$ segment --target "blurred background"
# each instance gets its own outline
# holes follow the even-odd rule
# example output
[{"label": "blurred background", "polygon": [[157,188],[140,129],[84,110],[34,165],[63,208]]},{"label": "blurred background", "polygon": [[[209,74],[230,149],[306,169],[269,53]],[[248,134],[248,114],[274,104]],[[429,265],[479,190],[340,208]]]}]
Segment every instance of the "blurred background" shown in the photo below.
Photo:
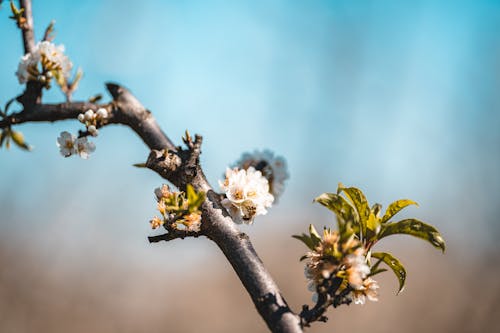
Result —
[{"label": "blurred background", "polygon": [[[328,323],[315,323],[310,332],[352,331],[391,332],[490,332],[499,331],[500,297],[499,201],[500,183],[500,1],[447,1],[278,1],[48,1],[34,1],[35,34],[39,40],[50,20],[56,19],[56,43],[65,45],[67,55],[85,74],[74,100],[83,100],[97,93],[105,94],[104,83],[111,80],[127,86],[153,113],[168,135],[178,144],[185,129],[205,136],[202,163],[211,182],[216,185],[226,166],[237,160],[242,152],[268,148],[287,158],[291,177],[280,203],[252,226],[242,226],[294,310],[311,301],[299,258],[307,248],[289,236],[305,231],[310,222],[320,228],[334,224],[333,216],[311,200],[321,193],[336,190],[338,182],[363,189],[370,201],[386,205],[398,198],[411,198],[420,204],[399,217],[413,216],[437,226],[447,241],[447,252],[444,256],[427,243],[408,237],[380,242],[377,249],[394,253],[406,266],[409,275],[405,291],[396,297],[397,280],[390,272],[380,277],[381,293],[379,302],[330,310]],[[126,127],[105,127],[94,141],[98,148],[89,160],[61,157],[55,143],[60,131],[78,132],[78,122],[24,124],[17,127],[35,148],[30,154],[16,149],[0,150],[0,332],[256,332],[267,330],[229,264],[215,245],[204,238],[150,245],[146,237],[153,234],[147,221],[156,213],[153,189],[163,183],[159,176],[149,170],[133,168],[132,164],[144,161],[149,153],[139,138]],[[4,1],[0,14],[0,105],[23,91],[14,74],[22,51],[20,32],[9,18],[8,2]],[[63,102],[63,95],[55,88],[45,94],[45,102]]]}]

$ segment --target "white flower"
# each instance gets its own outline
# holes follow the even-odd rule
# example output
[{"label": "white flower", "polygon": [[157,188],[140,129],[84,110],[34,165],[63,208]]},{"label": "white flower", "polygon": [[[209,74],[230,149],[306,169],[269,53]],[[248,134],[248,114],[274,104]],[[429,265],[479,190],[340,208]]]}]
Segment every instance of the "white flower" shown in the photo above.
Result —
[{"label": "white flower", "polygon": [[64,53],[65,49],[63,45],[56,46],[52,43],[48,41],[42,41],[37,44],[35,48],[40,54],[43,66],[45,70],[60,70],[62,75],[66,78],[69,78],[71,69],[72,69],[72,64],[69,59]]},{"label": "white flower", "polygon": [[68,157],[76,153],[75,140],[75,136],[66,131],[60,133],[60,137],[57,138],[57,144],[60,150],[60,152],[64,157]]},{"label": "white flower", "polygon": [[96,113],[97,118],[102,120],[103,119],[107,118],[108,117],[108,113],[106,109],[102,108],[99,108]]},{"label": "white flower", "polygon": [[75,143],[76,149],[76,151],[81,158],[86,159],[89,157],[89,154],[95,151],[95,144],[87,141],[87,137],[82,137],[77,139],[76,139]]},{"label": "white flower", "polygon": [[78,116],[78,120],[82,123],[86,122],[85,121],[85,115],[82,113],[81,112]]},{"label": "white flower", "polygon": [[370,274],[370,269],[366,262],[365,257],[363,254],[364,250],[362,248],[358,248],[354,253],[347,255],[345,259],[346,269],[348,276],[348,282],[354,289],[358,289],[362,288],[364,279]]},{"label": "white flower", "polygon": [[95,137],[98,135],[98,131],[96,127],[97,126],[91,125],[87,127],[87,129],[90,134]]},{"label": "white flower", "polygon": [[36,52],[37,53],[28,53],[21,57],[16,74],[18,78],[19,84],[23,84],[30,80],[36,79],[38,75],[37,65],[40,60],[40,54]]},{"label": "white flower", "polygon": [[269,150],[261,151],[255,151],[252,153],[244,153],[239,160],[234,166],[235,167],[243,169],[247,169],[253,166],[256,170],[260,170],[269,183],[271,193],[277,202],[278,197],[284,192],[285,185],[284,184],[285,180],[289,178],[286,162],[281,156],[274,156],[274,153]]},{"label": "white flower", "polygon": [[[30,80],[44,79],[45,81],[53,76],[51,71],[58,71],[63,77],[68,78],[72,68],[72,64],[66,55],[64,55],[64,45],[56,46],[52,43],[47,41],[42,41],[37,44],[32,52],[21,57],[16,74],[20,83],[23,84]],[[37,64],[41,62],[41,71]],[[42,74],[46,74],[39,77]]]},{"label": "white flower", "polygon": [[224,182],[219,181],[220,187],[226,193],[226,198],[222,200],[223,206],[228,210],[230,214],[237,223],[244,223],[251,224],[256,215],[265,215],[267,212],[266,208],[270,207],[274,200],[273,195],[269,193],[269,185],[267,180],[260,171],[256,171],[254,167],[250,167],[246,170],[233,169],[227,168],[226,173],[226,178]]},{"label": "white flower", "polygon": [[353,300],[355,304],[365,304],[367,298],[371,301],[378,301],[378,292],[379,286],[377,282],[371,278],[367,278],[363,281],[363,285],[358,289],[353,291]]},{"label": "white flower", "polygon": [[88,110],[84,113],[84,119],[87,121],[91,121],[93,120],[95,115],[93,110],[90,109]]}]

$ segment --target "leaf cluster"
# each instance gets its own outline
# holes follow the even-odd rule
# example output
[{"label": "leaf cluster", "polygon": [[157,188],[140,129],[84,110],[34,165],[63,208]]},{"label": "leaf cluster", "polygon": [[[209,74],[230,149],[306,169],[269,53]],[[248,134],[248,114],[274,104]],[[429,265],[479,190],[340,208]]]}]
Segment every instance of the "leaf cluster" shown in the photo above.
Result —
[{"label": "leaf cluster", "polygon": [[[379,203],[370,206],[364,194],[360,189],[353,187],[345,187],[340,183],[336,193],[324,193],[313,200],[327,208],[335,214],[341,239],[346,240],[353,234],[360,240],[365,249],[368,259],[373,258],[379,259],[371,268],[371,276],[386,270],[378,267],[383,262],[392,270],[398,279],[399,283],[398,293],[403,289],[407,276],[406,271],[402,263],[390,253],[382,252],[371,252],[372,247],[383,238],[394,235],[408,235],[422,239],[444,252],[445,248],[445,242],[437,229],[433,226],[414,218],[405,219],[395,222],[391,221],[393,217],[405,208],[411,205],[419,205],[410,199],[401,199],[391,203],[381,216],[382,207]],[[292,236],[304,242],[312,251],[317,244],[319,235],[310,231],[310,235]]]}]

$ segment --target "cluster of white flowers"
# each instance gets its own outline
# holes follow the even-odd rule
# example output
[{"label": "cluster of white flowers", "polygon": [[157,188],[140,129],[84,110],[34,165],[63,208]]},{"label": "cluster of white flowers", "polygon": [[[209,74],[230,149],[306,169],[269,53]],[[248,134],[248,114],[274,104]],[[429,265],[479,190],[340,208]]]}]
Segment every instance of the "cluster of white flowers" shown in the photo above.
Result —
[{"label": "cluster of white flowers", "polygon": [[370,268],[367,264],[363,248],[358,248],[355,252],[347,256],[345,259],[346,270],[349,284],[353,289],[352,295],[355,304],[365,304],[366,298],[367,298],[371,301],[378,301],[378,293],[379,285],[374,279],[367,277],[371,272]]},{"label": "cluster of white flowers", "polygon": [[97,127],[102,125],[104,121],[108,116],[108,111],[104,108],[99,108],[96,113],[90,109],[85,112],[78,115],[78,120],[86,126],[87,130],[92,136],[96,137],[99,133]]},{"label": "cluster of white flowers", "polygon": [[252,153],[244,153],[234,166],[241,169],[248,169],[249,167],[253,167],[257,170],[261,171],[262,175],[269,181],[270,192],[274,197],[276,202],[281,194],[284,192],[285,184],[285,180],[289,178],[286,162],[284,158],[280,156],[275,156],[274,153],[268,150],[260,151],[257,150]]},{"label": "cluster of white flowers", "polygon": [[363,285],[353,291],[353,299],[355,304],[365,304],[367,298],[371,301],[378,301],[378,292],[379,286],[377,282],[372,278],[368,277],[363,281]]},{"label": "cluster of white flowers", "polygon": [[[62,45],[57,46],[48,41],[42,41],[37,44],[32,52],[25,55],[20,60],[16,74],[20,83],[23,84],[29,81],[39,81],[43,83],[49,82],[51,78],[56,75],[65,79],[69,78],[72,67],[72,64],[68,57],[64,54],[64,46]],[[41,62],[41,69],[37,66]]]},{"label": "cluster of white flowers", "polygon": [[364,254],[364,248],[358,248],[355,252],[348,255],[345,258],[346,271],[348,276],[348,281],[352,288],[357,289],[361,288],[363,286],[363,282],[370,273],[370,268],[367,264]]},{"label": "cluster of white flowers", "polygon": [[68,157],[77,153],[81,158],[86,159],[88,158],[91,152],[95,151],[95,144],[91,142],[88,142],[86,137],[77,138],[69,132],[63,131],[57,139],[57,144],[60,150],[60,152],[64,157]]},{"label": "cluster of white flowers", "polygon": [[237,223],[244,223],[251,224],[256,215],[265,215],[267,212],[266,208],[270,207],[274,201],[274,197],[269,191],[269,184],[267,179],[258,171],[252,166],[247,169],[227,168],[224,181],[219,181],[220,187],[225,193],[226,197],[222,201],[223,206],[227,209],[230,214]]}]

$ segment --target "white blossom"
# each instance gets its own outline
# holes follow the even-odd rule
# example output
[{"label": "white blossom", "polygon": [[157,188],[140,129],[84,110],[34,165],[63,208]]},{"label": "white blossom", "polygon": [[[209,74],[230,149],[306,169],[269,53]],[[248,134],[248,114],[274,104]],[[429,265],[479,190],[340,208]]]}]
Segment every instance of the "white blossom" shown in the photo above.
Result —
[{"label": "white blossom", "polygon": [[76,153],[75,140],[75,136],[66,131],[60,133],[60,135],[57,139],[57,144],[60,150],[60,152],[64,157],[68,157]]},{"label": "white blossom", "polygon": [[87,137],[83,137],[76,139],[75,143],[76,149],[76,151],[81,158],[86,159],[89,157],[90,153],[94,152],[95,150],[95,144],[87,141]]},{"label": "white blossom", "polygon": [[243,169],[247,169],[251,167],[261,171],[264,177],[268,180],[271,194],[273,195],[276,202],[280,195],[284,192],[285,186],[284,181],[289,178],[289,176],[285,159],[279,156],[275,156],[270,150],[258,151],[257,150],[252,153],[244,153],[234,166],[235,167]]},{"label": "white blossom", "polygon": [[108,113],[106,109],[102,108],[99,108],[96,113],[96,117],[101,120],[106,118],[108,117]]},{"label": "white blossom", "polygon": [[365,304],[367,298],[371,301],[378,301],[378,292],[379,286],[376,281],[369,277],[364,280],[362,286],[358,289],[353,291],[353,300],[355,304]]},{"label": "white blossom", "polygon": [[84,119],[87,121],[91,121],[93,120],[95,115],[93,110],[90,109],[88,110],[84,113]]},{"label": "white blossom", "polygon": [[[37,44],[32,52],[28,53],[21,57],[16,74],[20,83],[23,84],[30,80],[42,79],[46,81],[53,77],[52,71],[56,71],[64,77],[69,78],[72,67],[72,64],[69,59],[64,53],[64,46],[60,45],[56,46],[52,43],[48,41],[42,41]],[[40,70],[38,65],[40,62],[42,65]]]},{"label": "white blossom", "polygon": [[[60,70],[62,75],[66,78],[69,78],[72,67],[72,64],[69,59],[64,53],[65,49],[63,45],[57,46],[51,42],[47,41],[39,42],[35,48],[40,54],[42,62],[44,69],[49,70]],[[43,63],[46,62],[46,64]]]},{"label": "white blossom", "polygon": [[358,248],[355,252],[346,256],[345,261],[346,267],[346,271],[348,275],[348,281],[351,286],[355,289],[359,289],[363,287],[363,282],[367,276],[370,272],[370,267],[366,264],[366,260],[363,254],[364,250],[362,248]]},{"label": "white blossom", "polygon": [[28,53],[22,56],[20,61],[18,65],[18,68],[16,72],[17,77],[20,84],[24,84],[31,79],[36,79],[35,73],[33,73],[34,69],[38,73],[37,65],[40,60],[40,54],[36,52],[37,53]]},{"label": "white blossom", "polygon": [[226,198],[222,200],[223,206],[228,210],[230,214],[237,223],[244,223],[251,224],[256,215],[265,215],[268,209],[272,204],[274,200],[273,195],[269,193],[269,183],[259,170],[258,172],[254,167],[249,167],[247,170],[234,168],[233,169],[227,168],[226,173],[226,178],[224,182],[219,181],[220,187],[226,193]]},{"label": "white blossom", "polygon": [[98,131],[96,127],[97,126],[91,125],[87,127],[88,132],[93,136],[96,137],[98,135]]},{"label": "white blossom", "polygon": [[85,115],[82,113],[80,113],[77,118],[81,123],[84,123],[85,121]]}]

